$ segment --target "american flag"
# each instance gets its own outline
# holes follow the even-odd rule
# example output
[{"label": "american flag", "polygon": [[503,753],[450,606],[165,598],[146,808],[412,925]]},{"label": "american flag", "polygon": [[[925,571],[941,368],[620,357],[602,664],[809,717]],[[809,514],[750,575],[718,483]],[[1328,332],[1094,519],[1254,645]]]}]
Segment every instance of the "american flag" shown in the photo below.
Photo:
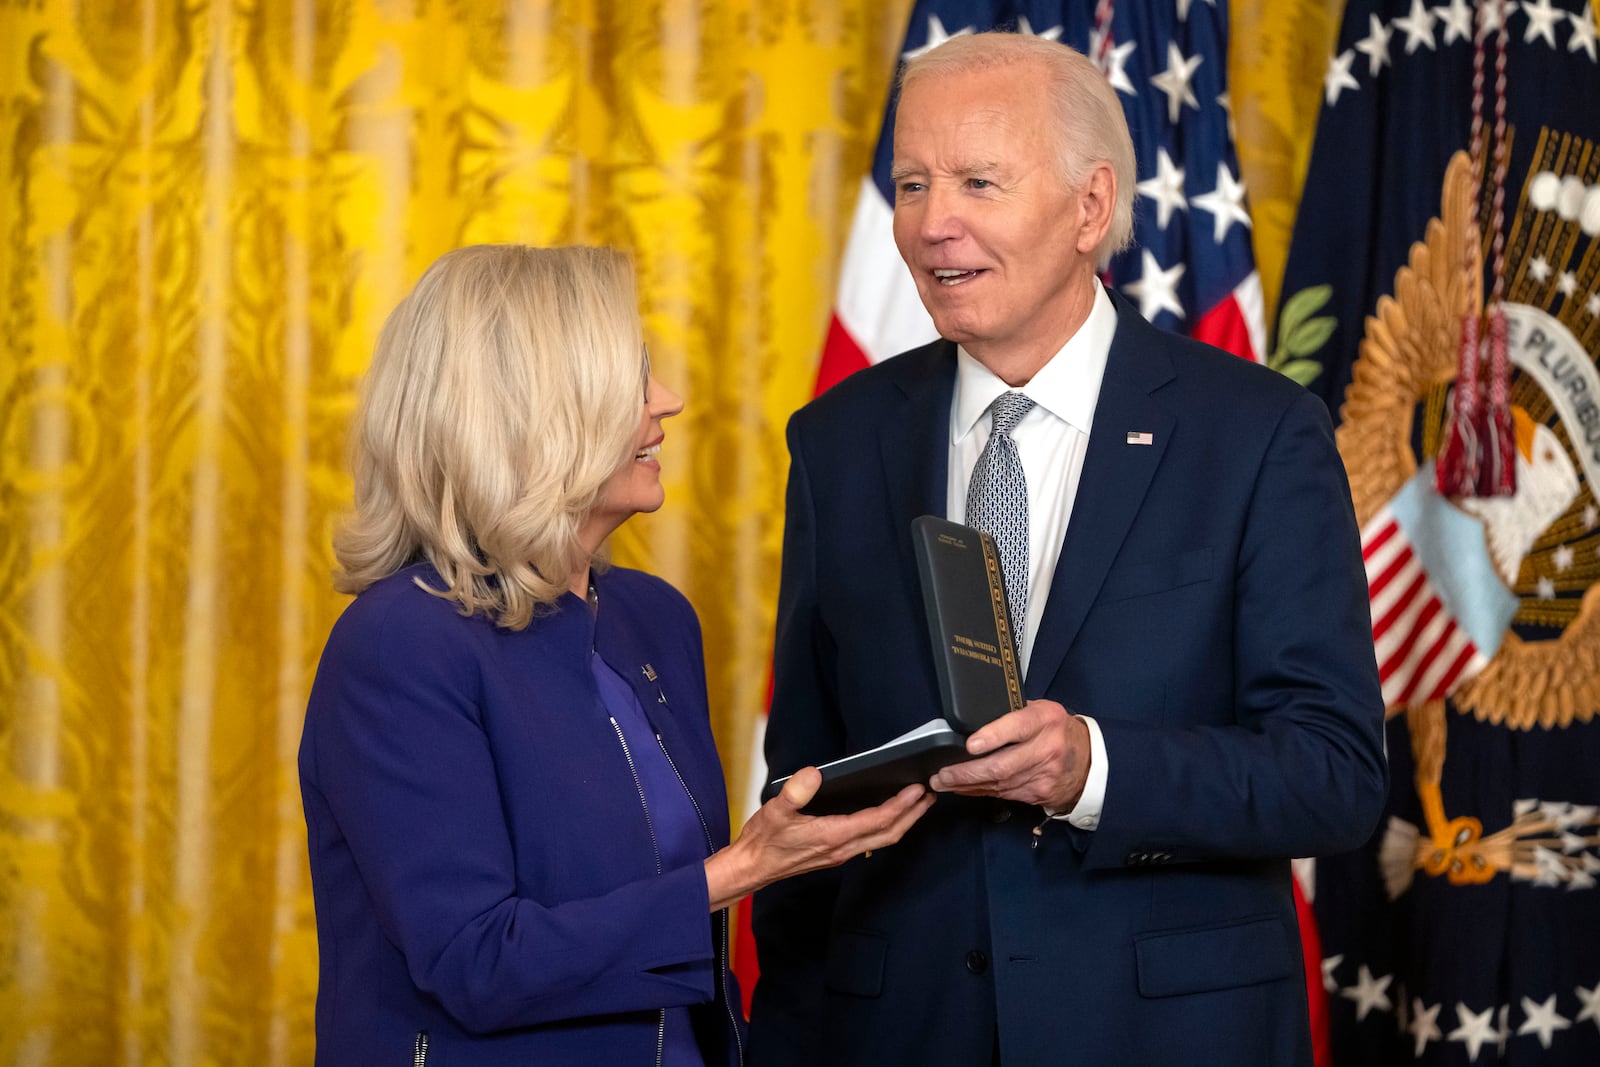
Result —
[{"label": "american flag", "polygon": [[[1227,88],[1227,4],[1211,0],[1156,0],[1088,3],[994,3],[918,0],[910,16],[900,56],[909,60],[953,37],[991,29],[1012,30],[1066,43],[1092,57],[1119,93],[1133,138],[1138,165],[1134,246],[1113,258],[1102,279],[1138,306],[1148,320],[1260,362],[1265,352],[1263,301],[1251,243],[1251,223],[1234,145]],[[893,187],[891,183],[895,98],[890,92],[870,172],[862,180],[815,389],[818,394],[851,373],[936,338],[937,334],[892,239]],[[742,911],[736,961],[747,1003],[756,971],[746,909]],[[759,729],[751,755],[746,814],[754,811],[766,772]]]},{"label": "american flag", "polygon": [[[901,57],[912,58],[954,37],[995,27],[1065,42],[1094,58],[1122,98],[1139,163],[1134,247],[1113,258],[1104,280],[1137,304],[1148,320],[1258,361],[1265,353],[1263,303],[1251,242],[1251,223],[1233,141],[1226,66],[1226,5],[1210,0],[1099,4],[961,3],[954,0],[919,0],[911,15]],[[870,173],[863,178],[817,383],[819,393],[853,371],[937,337],[891,238],[893,189],[890,178],[895,100],[888,102]]]}]

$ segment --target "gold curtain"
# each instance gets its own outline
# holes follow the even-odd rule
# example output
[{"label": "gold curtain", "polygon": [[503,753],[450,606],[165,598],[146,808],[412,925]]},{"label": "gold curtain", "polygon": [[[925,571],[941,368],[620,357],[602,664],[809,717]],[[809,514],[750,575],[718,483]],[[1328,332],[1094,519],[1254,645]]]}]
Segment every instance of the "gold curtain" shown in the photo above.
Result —
[{"label": "gold curtain", "polygon": [[1268,332],[1275,330],[1277,303],[1295,216],[1308,165],[1316,119],[1322,103],[1322,77],[1336,43],[1345,0],[1233,0],[1230,6],[1229,75],[1241,170],[1249,191],[1254,248],[1263,288]]},{"label": "gold curtain", "polygon": [[[809,395],[845,233],[911,0],[657,2],[424,0],[403,3],[0,0],[0,834],[0,1064],[302,1064],[311,1061],[316,952],[294,757],[305,698],[325,634],[345,602],[328,588],[330,530],[350,496],[342,436],[381,319],[433,257],[464,242],[618,243],[637,257],[643,317],[659,376],[688,397],[688,412],[668,426],[666,509],[619,532],[616,559],[665,575],[690,596],[705,626],[714,715],[735,799],[743,792],[750,733],[764,703],[786,463],[781,426]],[[1279,64],[1258,66],[1240,42],[1292,28],[1262,0],[1236,0],[1235,101],[1263,239],[1293,216],[1264,206],[1261,174],[1289,173],[1292,204],[1326,47],[1274,52]],[[1274,288],[1283,254],[1262,251],[1263,275]]]},{"label": "gold curtain", "polygon": [[619,534],[615,557],[662,574],[688,593],[704,623],[718,736],[726,754],[743,754],[764,701],[781,523],[785,416],[809,396],[855,189],[870,152],[908,2],[772,3],[426,0],[412,2],[0,2],[0,316],[0,1064],[308,1064],[317,956],[295,762],[305,698],[324,637],[344,602],[329,589],[331,527],[351,496],[342,440],[354,393],[383,316],[438,253],[469,242],[616,243],[637,256],[644,322],[659,376],[688,397],[663,454],[669,506]]}]

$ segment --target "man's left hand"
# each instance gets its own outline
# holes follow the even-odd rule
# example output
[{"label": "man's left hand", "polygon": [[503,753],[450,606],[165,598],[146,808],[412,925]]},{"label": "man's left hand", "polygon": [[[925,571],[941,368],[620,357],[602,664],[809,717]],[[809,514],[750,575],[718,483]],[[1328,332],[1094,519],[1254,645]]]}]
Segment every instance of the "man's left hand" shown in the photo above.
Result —
[{"label": "man's left hand", "polygon": [[1091,756],[1090,733],[1085,723],[1053,700],[1034,700],[978,730],[967,739],[967,751],[975,758],[942,769],[929,780],[930,789],[976,796],[993,796],[1044,807],[1054,814],[1069,811],[1081,796],[1088,774]]}]

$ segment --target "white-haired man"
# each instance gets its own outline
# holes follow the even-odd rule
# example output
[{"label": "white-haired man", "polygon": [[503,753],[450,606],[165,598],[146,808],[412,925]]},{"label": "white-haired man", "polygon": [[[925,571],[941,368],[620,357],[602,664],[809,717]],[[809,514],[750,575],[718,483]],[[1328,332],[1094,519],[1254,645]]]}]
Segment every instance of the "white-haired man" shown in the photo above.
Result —
[{"label": "white-haired man", "polygon": [[1115,94],[1089,61],[1067,47],[1016,34],[958,37],[903,70],[894,139],[895,239],[943,339],[855,375],[796,414],[788,431],[792,456],[767,758],[778,775],[882,743],[926,719],[939,702],[909,532],[912,517],[933,512],[988,529],[1000,544],[1029,703],[970,737],[971,759],[933,777],[941,801],[896,847],[758,893],[754,911],[762,973],[752,1016],[753,1063],[1309,1064],[1305,993],[1287,858],[1356,848],[1373,830],[1386,792],[1383,716],[1357,531],[1327,412],[1312,395],[1271,371],[1155,329],[1098,283],[1097,266],[1129,240],[1135,171],[1131,141]]}]

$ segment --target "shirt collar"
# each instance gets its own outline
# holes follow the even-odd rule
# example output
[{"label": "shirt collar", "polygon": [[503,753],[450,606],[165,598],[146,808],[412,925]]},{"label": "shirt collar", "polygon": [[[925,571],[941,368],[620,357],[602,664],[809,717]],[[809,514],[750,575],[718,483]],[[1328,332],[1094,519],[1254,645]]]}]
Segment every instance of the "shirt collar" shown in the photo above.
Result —
[{"label": "shirt collar", "polygon": [[[1116,311],[1098,279],[1094,279],[1095,295],[1090,313],[1076,332],[1020,390],[1042,407],[1085,434],[1090,431],[1112,339],[1116,328]],[[952,413],[952,442],[959,441],[971,432],[997,396],[1012,388],[958,345],[957,352],[957,375]]]}]

